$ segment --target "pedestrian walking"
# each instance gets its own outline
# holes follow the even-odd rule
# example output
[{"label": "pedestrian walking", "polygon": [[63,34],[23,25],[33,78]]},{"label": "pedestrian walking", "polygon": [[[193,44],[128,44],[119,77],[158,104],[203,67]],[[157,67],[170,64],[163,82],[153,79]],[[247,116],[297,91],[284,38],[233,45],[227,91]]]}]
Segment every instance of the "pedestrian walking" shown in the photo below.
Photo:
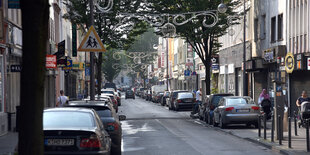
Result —
[{"label": "pedestrian walking", "polygon": [[196,97],[196,102],[193,108],[192,114],[194,114],[198,113],[198,108],[200,103],[201,105],[202,101],[202,92],[201,94],[202,89],[200,87],[199,91],[198,89],[195,95]]},{"label": "pedestrian walking", "polygon": [[60,90],[60,95],[57,100],[56,107],[63,107],[64,105],[64,103],[65,105],[68,100],[68,97],[64,95],[64,91],[62,90]]},{"label": "pedestrian walking", "polygon": [[270,98],[269,94],[268,94],[266,89],[263,89],[258,99],[258,103],[260,106],[263,100],[270,100]]}]

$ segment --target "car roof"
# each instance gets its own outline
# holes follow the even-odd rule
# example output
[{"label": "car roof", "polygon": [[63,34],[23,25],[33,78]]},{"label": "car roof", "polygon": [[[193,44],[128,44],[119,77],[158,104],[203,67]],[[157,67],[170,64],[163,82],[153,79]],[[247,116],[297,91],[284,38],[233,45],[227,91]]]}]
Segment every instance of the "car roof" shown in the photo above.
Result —
[{"label": "car roof", "polygon": [[56,112],[61,111],[76,112],[85,112],[94,113],[94,110],[93,109],[89,109],[77,107],[57,107],[55,108],[49,108],[44,110],[44,112]]},{"label": "car roof", "polygon": [[76,103],[72,102],[74,103],[70,103],[69,102],[68,107],[84,107],[88,108],[97,107],[102,107],[102,108],[111,110],[112,106],[111,108],[111,105],[107,104],[98,104],[90,103],[92,104],[84,103]]},{"label": "car roof", "polygon": [[229,99],[236,99],[240,98],[247,99],[251,99],[251,97],[247,96],[227,96],[222,98]]},{"label": "car roof", "polygon": [[219,94],[212,94],[212,96],[235,96],[233,94],[229,93],[223,93]]}]

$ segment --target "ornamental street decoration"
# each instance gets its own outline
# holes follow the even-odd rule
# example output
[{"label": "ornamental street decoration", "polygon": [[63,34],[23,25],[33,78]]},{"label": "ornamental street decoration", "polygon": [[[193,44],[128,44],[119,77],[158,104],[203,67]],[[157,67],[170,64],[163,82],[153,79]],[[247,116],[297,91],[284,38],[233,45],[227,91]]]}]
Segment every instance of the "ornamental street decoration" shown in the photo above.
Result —
[{"label": "ornamental street decoration", "polygon": [[294,68],[294,55],[293,54],[289,52],[289,54],[288,52],[285,58],[285,68],[286,72],[290,74],[291,73],[293,72]]},{"label": "ornamental street decoration", "polygon": [[81,43],[78,49],[78,51],[89,52],[105,52],[106,50],[98,35],[93,26],[92,25],[84,38]]}]

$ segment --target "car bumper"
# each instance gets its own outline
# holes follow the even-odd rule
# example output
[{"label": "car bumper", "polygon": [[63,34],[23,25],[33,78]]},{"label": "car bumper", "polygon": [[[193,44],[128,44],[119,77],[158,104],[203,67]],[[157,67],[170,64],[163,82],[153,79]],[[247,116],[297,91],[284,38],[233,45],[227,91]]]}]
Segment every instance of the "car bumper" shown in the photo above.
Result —
[{"label": "car bumper", "polygon": [[179,108],[185,108],[189,109],[194,108],[192,107],[196,104],[192,103],[176,103],[176,107]]},{"label": "car bumper", "polygon": [[111,153],[108,151],[89,151],[85,152],[87,151],[83,152],[66,152],[68,151],[64,152],[62,152],[58,151],[60,152],[45,152],[44,155],[108,155]]},{"label": "car bumper", "polygon": [[225,124],[232,123],[238,124],[239,123],[257,122],[258,120],[258,118],[259,114],[226,114],[224,118],[223,117],[223,121]]}]

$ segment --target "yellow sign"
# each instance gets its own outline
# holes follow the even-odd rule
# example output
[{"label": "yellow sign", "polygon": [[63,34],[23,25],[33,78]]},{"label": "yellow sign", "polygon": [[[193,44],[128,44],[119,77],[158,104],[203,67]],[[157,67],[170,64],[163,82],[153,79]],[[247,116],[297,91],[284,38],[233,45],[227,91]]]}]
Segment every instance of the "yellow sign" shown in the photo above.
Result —
[{"label": "yellow sign", "polygon": [[293,72],[294,68],[294,62],[295,64],[294,60],[295,62],[294,57],[294,55],[293,54],[289,52],[289,54],[288,52],[285,58],[285,68],[286,72],[290,74],[291,73]]},{"label": "yellow sign", "polygon": [[82,41],[78,49],[78,51],[89,52],[105,52],[106,50],[98,35],[93,26],[91,26],[86,35]]}]

